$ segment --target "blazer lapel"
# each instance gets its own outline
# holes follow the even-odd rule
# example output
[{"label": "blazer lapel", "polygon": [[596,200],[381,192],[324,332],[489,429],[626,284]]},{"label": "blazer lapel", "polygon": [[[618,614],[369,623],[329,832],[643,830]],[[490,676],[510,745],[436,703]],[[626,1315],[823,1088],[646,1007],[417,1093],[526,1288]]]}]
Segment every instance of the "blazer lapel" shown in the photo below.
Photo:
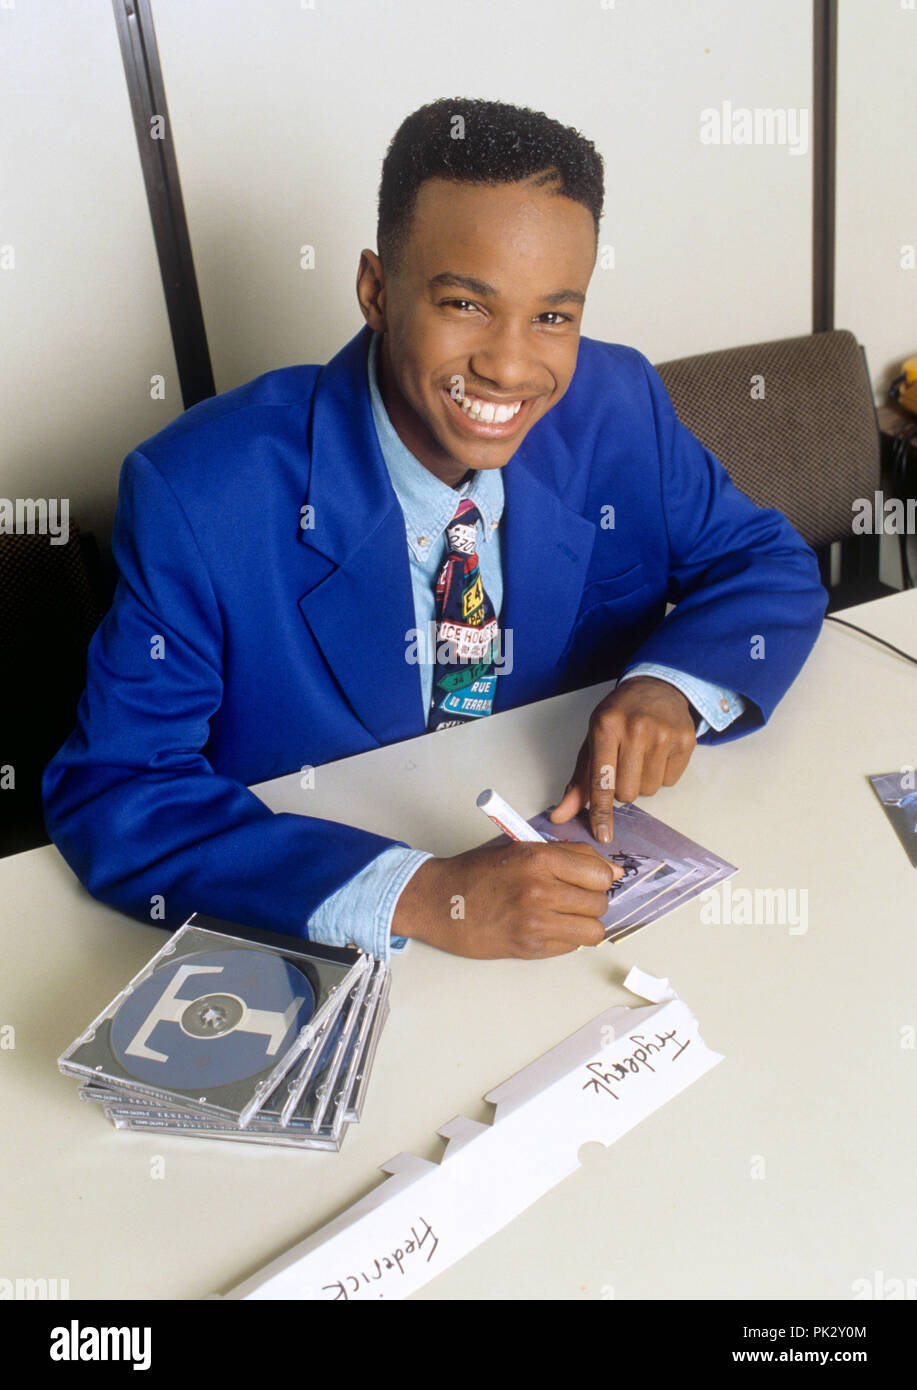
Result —
[{"label": "blazer lapel", "polygon": [[[502,619],[503,655],[509,669],[502,670],[496,682],[494,712],[550,696],[558,691],[557,664],[568,643],[578,610],[594,542],[595,526],[565,504],[517,455],[503,469],[505,497],[503,562],[504,598]],[[554,434],[545,435],[555,462],[549,473],[568,481],[575,476],[575,463],[562,441]],[[525,448],[526,456],[535,451]]]},{"label": "blazer lapel", "polygon": [[408,661],[409,632],[416,625],[403,514],[388,476],[373,423],[366,370],[370,330],[366,326],[323,368],[316,386],[311,428],[310,527],[302,532],[302,540],[336,566],[300,597],[299,608],[350,706],[367,731],[383,745],[425,732],[418,665]]}]

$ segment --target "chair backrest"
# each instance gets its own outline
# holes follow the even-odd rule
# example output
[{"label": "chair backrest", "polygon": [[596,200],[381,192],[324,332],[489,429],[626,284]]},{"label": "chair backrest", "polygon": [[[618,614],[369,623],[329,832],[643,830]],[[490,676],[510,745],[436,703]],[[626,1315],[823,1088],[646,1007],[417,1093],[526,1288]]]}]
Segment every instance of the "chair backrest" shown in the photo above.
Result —
[{"label": "chair backrest", "polygon": [[40,781],[43,768],[74,727],[77,707],[86,680],[86,657],[90,639],[103,614],[106,600],[98,565],[98,552],[92,535],[81,535],[71,520],[66,544],[52,545],[47,534],[12,533],[0,535],[0,766],[12,767],[15,781],[0,790],[0,856],[23,851],[48,841],[43,822]]},{"label": "chair backrest", "polygon": [[760,505],[777,507],[812,547],[850,539],[854,499],[872,496],[880,481],[880,439],[874,403],[863,354],[854,335],[844,329],[713,352],[656,364],[680,420],[723,463],[735,484]]},{"label": "chair backrest", "polygon": [[104,612],[93,589],[84,551],[85,541],[75,523],[69,522],[67,543],[51,545],[46,534],[13,533],[0,536],[0,644],[7,653],[46,644],[63,644],[65,654],[75,653],[84,660],[89,641]]}]

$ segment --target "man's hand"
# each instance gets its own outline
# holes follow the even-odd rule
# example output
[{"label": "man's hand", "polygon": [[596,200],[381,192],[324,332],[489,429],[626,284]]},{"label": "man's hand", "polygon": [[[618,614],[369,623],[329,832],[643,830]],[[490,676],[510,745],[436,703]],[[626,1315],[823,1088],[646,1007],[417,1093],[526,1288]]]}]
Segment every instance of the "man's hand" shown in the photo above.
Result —
[{"label": "man's hand", "polygon": [[666,681],[641,675],[623,682],[592,711],[588,735],[580,750],[572,778],[560,802],[549,816],[554,823],[567,821],[589,804],[591,834],[602,843],[611,841],[613,830],[613,799],[629,803],[639,795],[654,795],[661,785],[673,786],[683,773],[697,744],[691,705],[682,692]]},{"label": "man's hand", "polygon": [[581,843],[510,843],[482,847],[450,858],[426,860],[414,874],[399,897],[392,923],[392,934],[419,939],[450,953],[479,959],[512,958],[537,959],[568,953],[582,945],[596,946],[604,939],[600,918],[608,908],[607,891],[624,870],[602,858],[592,847]]}]

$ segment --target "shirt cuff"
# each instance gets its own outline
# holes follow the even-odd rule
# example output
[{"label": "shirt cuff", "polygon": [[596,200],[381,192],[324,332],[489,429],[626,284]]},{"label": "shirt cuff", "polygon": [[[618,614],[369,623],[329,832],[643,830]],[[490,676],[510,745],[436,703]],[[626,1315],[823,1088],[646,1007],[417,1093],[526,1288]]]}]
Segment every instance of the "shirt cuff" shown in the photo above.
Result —
[{"label": "shirt cuff", "polygon": [[352,945],[388,964],[390,949],[403,950],[407,944],[407,938],[391,937],[391,924],[400,894],[419,866],[433,855],[427,852],[395,846],[385,850],[322,902],[307,921],[309,940],[335,946]]},{"label": "shirt cuff", "polygon": [[701,716],[701,721],[696,730],[696,737],[700,737],[711,728],[720,733],[743,713],[746,707],[743,699],[734,691],[700,679],[676,669],[653,663],[640,663],[628,669],[619,679],[619,683],[632,676],[650,676],[667,681],[681,691]]}]

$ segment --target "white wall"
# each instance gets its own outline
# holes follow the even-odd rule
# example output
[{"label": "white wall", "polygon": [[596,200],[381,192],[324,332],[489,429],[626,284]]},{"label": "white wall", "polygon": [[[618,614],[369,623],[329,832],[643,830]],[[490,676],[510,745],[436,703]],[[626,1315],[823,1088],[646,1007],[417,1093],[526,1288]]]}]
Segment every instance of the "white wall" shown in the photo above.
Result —
[{"label": "white wall", "polygon": [[857,330],[866,346],[871,375],[880,400],[904,358],[917,354],[917,171],[913,157],[917,136],[917,0],[841,0],[839,20],[838,174],[837,183],[836,323]]},{"label": "white wall", "polygon": [[[288,362],[326,360],[361,324],[352,288],[360,248],[374,245],[375,199],[383,151],[400,120],[419,104],[442,95],[485,96],[536,106],[592,137],[606,160],[607,200],[602,242],[615,248],[615,268],[594,273],[584,331],[637,346],[654,360],[810,330],[811,150],[798,157],[785,146],[701,144],[701,110],[712,107],[811,109],[811,8],[807,0],[738,5],[729,0],[504,0],[313,0],[152,0],[217,390]],[[0,496],[69,494],[73,515],[107,538],[121,457],[182,408],[110,0],[0,0],[4,183],[0,245],[15,245],[15,269],[0,272],[0,401],[6,441],[0,465]],[[893,0],[841,0],[838,283],[837,323],[859,333],[877,378],[917,348],[916,272],[899,269],[899,245],[917,241],[917,183],[912,174],[916,14]],[[166,401],[150,400],[150,377],[165,375]],[[298,266],[303,243],[316,246],[316,270]]]},{"label": "white wall", "polygon": [[[840,0],[838,42],[838,140],[835,322],[857,331],[864,346],[877,401],[884,402],[889,381],[899,372],[902,360],[917,353],[917,176],[911,159],[917,137],[917,0]],[[884,582],[900,586],[901,576],[897,537],[882,537],[880,575]],[[917,577],[917,536],[908,539],[910,572]]]},{"label": "white wall", "polygon": [[[130,448],[181,411],[174,359],[111,4],[104,0],[75,5],[56,0],[5,0],[0,11],[0,247],[12,248],[0,277],[0,497],[70,497],[72,518],[105,540],[111,524],[120,461]],[[167,375],[168,400],[150,400],[150,378],[158,372]]]}]

